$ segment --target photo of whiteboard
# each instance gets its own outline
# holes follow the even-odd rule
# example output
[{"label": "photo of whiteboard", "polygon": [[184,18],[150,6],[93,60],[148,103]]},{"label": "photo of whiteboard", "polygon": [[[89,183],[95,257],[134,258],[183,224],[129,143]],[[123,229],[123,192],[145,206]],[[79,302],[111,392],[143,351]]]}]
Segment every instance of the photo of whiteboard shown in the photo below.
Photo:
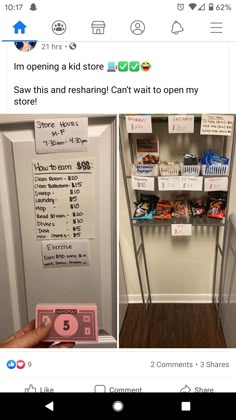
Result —
[{"label": "photo of whiteboard", "polygon": [[[0,184],[2,213],[0,217],[0,228],[3,233],[2,237],[5,242],[5,251],[6,255],[1,257],[1,263],[6,272],[4,279],[4,292],[1,298],[0,312],[1,318],[5,320],[5,327],[0,330],[0,339],[18,329],[35,317],[35,308],[37,303],[82,303],[95,303],[98,308],[98,318],[99,338],[98,343],[90,346],[107,347],[116,347],[116,315],[117,311],[116,290],[116,147],[116,116],[80,116],[88,118],[88,140],[86,144],[86,151],[77,151],[48,153],[40,154],[36,153],[34,123],[36,119],[45,119],[66,117],[77,118],[81,115],[39,115],[6,115],[0,117],[1,171]],[[42,241],[37,239],[34,186],[33,162],[49,161],[51,166],[60,159],[65,162],[71,162],[85,160],[95,162],[96,169],[93,178],[95,192],[86,187],[83,192],[83,197],[87,196],[87,200],[83,199],[88,210],[87,226],[91,220],[92,233],[82,238],[86,245],[84,253],[88,251],[87,263],[81,266],[74,264],[53,264],[49,266],[43,264]],[[66,238],[58,238],[60,247],[64,246],[61,240]],[[57,239],[54,231],[55,239],[50,242],[57,244]],[[74,239],[70,236],[70,242]]]}]

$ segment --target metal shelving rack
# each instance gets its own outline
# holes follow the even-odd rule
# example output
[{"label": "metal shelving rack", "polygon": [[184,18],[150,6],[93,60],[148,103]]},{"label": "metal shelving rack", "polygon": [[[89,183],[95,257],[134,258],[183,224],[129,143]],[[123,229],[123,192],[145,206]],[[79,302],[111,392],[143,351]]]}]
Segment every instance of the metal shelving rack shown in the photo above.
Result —
[{"label": "metal shelving rack", "polygon": [[[152,301],[146,253],[144,240],[143,229],[150,228],[157,228],[162,226],[171,227],[171,224],[176,223],[191,223],[194,228],[205,227],[212,227],[216,228],[214,267],[213,273],[212,294],[212,303],[214,303],[218,309],[219,303],[221,299],[220,293],[222,293],[223,273],[228,221],[228,204],[226,210],[226,215],[224,220],[212,219],[206,216],[198,217],[189,216],[189,218],[164,220],[157,219],[153,220],[132,220],[133,214],[133,208],[131,205],[130,190],[129,192],[128,180],[131,180],[131,175],[126,170],[124,154],[124,145],[122,141],[121,122],[120,126],[120,156],[122,172],[124,180],[125,193],[128,207],[129,216],[131,231],[134,253],[136,264],[142,301],[148,311],[149,305]],[[228,189],[227,204],[229,202],[235,149],[236,137],[236,124],[234,116],[233,133],[233,138],[231,147],[230,160],[231,163],[228,178]],[[219,296],[217,300],[216,296],[216,281],[218,261],[218,252],[221,256],[220,269]],[[134,149],[131,137],[127,132],[128,146],[132,164],[135,163]],[[164,115],[156,116],[152,116],[152,122],[159,121],[157,122],[168,123],[168,116]],[[140,254],[142,254],[144,263],[145,279],[143,278],[140,267],[139,260]],[[222,138],[223,142],[222,154],[226,154],[227,141],[227,137],[223,136]],[[222,246],[220,243],[220,228],[224,228],[223,239]],[[136,202],[139,198],[140,191],[134,190]],[[144,286],[144,282],[146,280],[147,298],[145,301]],[[125,125],[125,115],[120,115],[121,120]],[[195,122],[200,120],[202,116],[195,116]],[[135,234],[139,231],[139,237]]]}]

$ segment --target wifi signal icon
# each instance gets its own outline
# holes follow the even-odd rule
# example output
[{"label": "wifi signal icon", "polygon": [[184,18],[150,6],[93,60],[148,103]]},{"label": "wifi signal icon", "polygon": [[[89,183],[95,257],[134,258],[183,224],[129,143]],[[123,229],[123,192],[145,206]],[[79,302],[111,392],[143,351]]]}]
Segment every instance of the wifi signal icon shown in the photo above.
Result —
[{"label": "wifi signal icon", "polygon": [[197,7],[197,4],[193,3],[190,3],[188,6],[193,10]]}]

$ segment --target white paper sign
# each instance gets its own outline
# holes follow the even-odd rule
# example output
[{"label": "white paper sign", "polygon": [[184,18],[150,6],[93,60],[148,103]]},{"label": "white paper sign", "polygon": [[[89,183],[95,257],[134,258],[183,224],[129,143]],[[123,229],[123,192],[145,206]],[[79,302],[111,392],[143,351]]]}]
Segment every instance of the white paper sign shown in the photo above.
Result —
[{"label": "white paper sign", "polygon": [[204,187],[204,191],[228,191],[228,177],[213,177],[209,178],[205,178]]},{"label": "white paper sign", "polygon": [[146,164],[143,165],[139,164],[133,164],[132,174],[138,176],[157,176],[158,174],[158,165]]},{"label": "white paper sign", "polygon": [[45,119],[41,119],[35,120],[35,128],[36,150],[37,153],[55,153],[75,151],[81,152],[83,151],[87,151],[88,139],[88,117],[79,118]]},{"label": "white paper sign", "polygon": [[192,191],[202,191],[203,183],[203,177],[201,176],[181,176],[181,190]]},{"label": "white paper sign", "polygon": [[95,238],[96,205],[95,194],[95,163],[94,159],[85,157],[84,159],[37,160],[33,161],[34,202],[35,206],[36,230],[37,240],[55,239],[60,240],[80,238]]},{"label": "white paper sign", "polygon": [[200,134],[203,135],[215,135],[230,136],[232,133],[234,117],[229,115],[212,115],[204,114],[206,115],[202,115],[201,124],[201,130]]},{"label": "white paper sign", "polygon": [[181,190],[181,177],[179,176],[171,176],[167,177],[161,176],[162,177],[158,177],[158,189],[161,191]]},{"label": "white paper sign", "polygon": [[171,224],[171,235],[174,236],[191,236],[192,234],[192,224]]},{"label": "white paper sign", "polygon": [[132,176],[132,188],[135,190],[144,190],[153,191],[155,190],[154,179],[153,177],[142,177]]},{"label": "white paper sign", "polygon": [[75,266],[87,266],[90,264],[89,257],[89,240],[67,240],[65,241],[42,241],[42,253],[43,265],[46,267],[52,267]]},{"label": "white paper sign", "polygon": [[137,115],[138,116],[132,115],[134,116],[126,116],[126,120],[127,132],[130,133],[152,133],[152,125],[151,116],[147,116]]},{"label": "white paper sign", "polygon": [[169,117],[168,115],[168,132],[171,133],[194,133],[194,116],[192,115],[173,115],[175,116],[170,115]]}]

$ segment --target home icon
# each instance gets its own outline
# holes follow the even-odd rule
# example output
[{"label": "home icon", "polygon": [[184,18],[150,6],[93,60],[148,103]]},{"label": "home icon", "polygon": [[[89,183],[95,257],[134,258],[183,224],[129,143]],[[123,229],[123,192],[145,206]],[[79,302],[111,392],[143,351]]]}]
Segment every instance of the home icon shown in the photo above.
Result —
[{"label": "home icon", "polygon": [[105,28],[105,22],[103,21],[93,21],[91,26],[92,28],[92,33],[96,35],[97,34],[104,34]]},{"label": "home icon", "polygon": [[13,26],[14,30],[14,33],[17,34],[19,33],[19,30],[22,35],[23,33],[24,35],[26,26],[23,22],[19,21]]}]

